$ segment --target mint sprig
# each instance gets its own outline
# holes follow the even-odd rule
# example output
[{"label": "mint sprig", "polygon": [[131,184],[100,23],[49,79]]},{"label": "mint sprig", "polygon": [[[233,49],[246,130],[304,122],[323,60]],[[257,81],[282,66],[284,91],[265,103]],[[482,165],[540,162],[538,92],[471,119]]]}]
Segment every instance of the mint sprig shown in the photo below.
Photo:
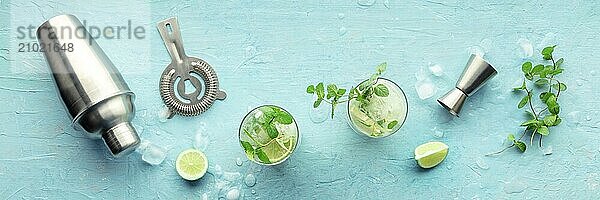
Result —
[{"label": "mint sprig", "polygon": [[[515,147],[521,152],[525,152],[527,148],[526,144],[521,139],[528,134],[530,135],[530,145],[532,145],[536,135],[539,135],[539,147],[542,147],[543,141],[543,137],[550,135],[550,127],[556,126],[560,124],[562,120],[559,115],[561,109],[558,101],[560,94],[567,90],[567,85],[554,76],[561,74],[565,69],[561,67],[564,61],[563,57],[555,61],[553,54],[556,45],[546,47],[540,52],[544,60],[549,61],[548,65],[542,64],[538,64],[534,66],[532,62],[528,61],[522,64],[521,69],[524,76],[522,86],[512,89],[516,92],[524,92],[525,94],[518,103],[517,108],[521,109],[527,106],[526,114],[531,118],[519,125],[525,128],[518,140],[513,134],[509,134],[508,139],[513,144],[498,152],[487,155],[499,154],[510,148]],[[535,110],[540,107],[534,106],[534,97],[538,97],[541,103],[541,110]],[[539,89],[543,91],[539,95],[535,95],[535,89]],[[533,87],[527,85],[528,82],[533,83]]]}]

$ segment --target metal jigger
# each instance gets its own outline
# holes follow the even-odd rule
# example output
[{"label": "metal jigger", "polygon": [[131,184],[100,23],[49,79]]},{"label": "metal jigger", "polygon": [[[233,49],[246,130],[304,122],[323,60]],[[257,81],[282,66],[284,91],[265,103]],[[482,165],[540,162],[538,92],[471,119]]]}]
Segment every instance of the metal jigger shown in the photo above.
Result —
[{"label": "metal jigger", "polygon": [[113,156],[117,157],[129,154],[139,145],[140,140],[131,122],[135,114],[133,101],[134,95],[125,82],[123,78],[109,58],[86,30],[79,20],[74,15],[60,15],[50,19],[42,24],[37,30],[37,34],[39,42],[48,46],[44,53],[60,97],[74,124],[89,133],[92,138],[102,138]]},{"label": "metal jigger", "polygon": [[465,100],[483,86],[486,82],[497,74],[497,72],[492,65],[487,62],[481,57],[477,55],[472,54],[462,74],[457,82],[455,87],[443,96],[436,100],[453,115],[458,117]]}]

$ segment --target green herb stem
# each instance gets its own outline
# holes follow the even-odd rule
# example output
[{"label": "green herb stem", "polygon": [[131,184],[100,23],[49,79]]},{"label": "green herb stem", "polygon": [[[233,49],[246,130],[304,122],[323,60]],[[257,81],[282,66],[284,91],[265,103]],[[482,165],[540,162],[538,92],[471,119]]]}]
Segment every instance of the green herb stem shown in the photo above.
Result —
[{"label": "green herb stem", "polygon": [[538,119],[538,118],[534,109],[532,101],[532,93],[529,89],[525,88],[524,88],[527,93],[529,100],[528,102],[531,110],[533,114],[534,115],[536,120]]},{"label": "green herb stem", "polygon": [[509,149],[515,146],[514,142],[513,144],[507,147],[506,147],[503,149],[497,152],[490,153],[485,155],[486,156],[491,156],[500,154]]},{"label": "green herb stem", "polygon": [[[527,111],[532,117],[520,125],[526,127],[518,140],[513,134],[509,134],[508,139],[512,141],[512,145],[494,154],[503,153],[507,148],[516,147],[522,152],[526,151],[527,145],[521,140],[528,134],[530,134],[530,145],[533,145],[536,134],[540,134],[539,141],[539,147],[543,147],[543,140],[544,136],[548,136],[550,132],[549,128],[560,124],[562,120],[559,116],[561,110],[560,105],[557,101],[559,97],[567,88],[566,84],[554,78],[555,76],[563,72],[562,64],[565,60],[562,58],[556,60],[552,54],[554,52],[556,45],[543,48],[541,54],[545,60],[552,65],[543,63],[535,65],[529,61],[524,62],[521,67],[524,77],[525,77],[521,86],[514,88],[514,91],[525,91],[527,96],[522,97],[517,106],[518,110],[529,104],[529,111]],[[546,106],[536,107],[540,109],[537,113],[534,106],[534,95],[537,99],[538,95],[534,94],[535,87],[527,88],[527,81],[533,82],[538,87],[543,87],[548,86],[547,92],[543,92],[539,94],[539,100]],[[555,90],[553,93],[553,87]]]}]

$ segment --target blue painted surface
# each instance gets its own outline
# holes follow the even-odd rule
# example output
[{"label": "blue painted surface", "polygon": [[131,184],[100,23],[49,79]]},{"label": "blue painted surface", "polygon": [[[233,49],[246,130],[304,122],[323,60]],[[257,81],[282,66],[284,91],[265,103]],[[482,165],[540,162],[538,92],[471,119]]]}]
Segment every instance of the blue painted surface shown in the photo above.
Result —
[{"label": "blue painted surface", "polygon": [[[0,152],[0,199],[86,199],[90,198],[199,199],[205,194],[212,199],[224,194],[217,190],[216,165],[228,172],[239,172],[242,178],[234,179],[230,185],[240,187],[245,199],[348,199],[513,199],[600,199],[600,168],[598,89],[600,76],[597,68],[599,47],[600,3],[595,1],[443,1],[410,1],[382,0],[341,2],[332,0],[271,2],[247,0],[237,1],[130,2],[90,3],[79,1],[0,1]],[[38,25],[50,16],[71,12],[91,24],[102,26],[127,25],[127,20],[146,29],[145,39],[97,40],[115,64],[136,94],[137,117],[134,122],[144,138],[169,149],[166,161],[158,167],[147,166],[136,155],[114,160],[107,156],[101,142],[88,140],[68,126],[69,120],[58,99],[41,52],[17,52],[19,43],[37,42],[35,39],[17,39],[17,26]],[[561,99],[564,120],[544,141],[545,146],[552,146],[554,154],[546,156],[535,146],[522,155],[513,149],[499,156],[486,158],[482,155],[501,149],[507,133],[519,132],[518,124],[525,118],[515,107],[520,97],[510,91],[520,77],[519,38],[528,38],[538,53],[545,36],[553,32],[556,37],[547,41],[558,44],[556,55],[566,59],[565,72],[561,77],[570,87]],[[320,124],[311,123],[308,114],[311,98],[303,93],[306,85],[324,80],[349,87],[370,74],[374,66],[384,61],[390,64],[385,76],[397,82],[407,94],[409,102],[409,116],[403,128],[393,136],[378,140],[369,139],[353,133],[340,112],[336,118]],[[161,124],[158,117],[162,104],[157,88],[159,75],[169,62],[169,57],[155,28],[156,22],[171,16],[179,16],[187,54],[203,58],[215,67],[229,98],[198,117],[178,117]],[[237,141],[237,127],[248,109],[262,104],[277,104],[291,112],[299,123],[302,142],[291,158],[280,166],[262,167],[247,161]],[[466,103],[461,118],[451,118],[434,100],[452,86],[468,58],[468,47],[490,43],[486,57],[500,72],[493,80]],[[210,161],[209,175],[194,183],[183,181],[174,170],[174,160],[180,151],[192,147],[195,132],[204,123],[212,140],[205,152]],[[415,147],[430,140],[443,141],[451,147],[446,162],[431,170],[420,170],[410,158]],[[439,87],[433,99],[420,100],[414,88],[415,73],[430,63],[441,64],[446,75],[431,80]],[[257,185],[246,187],[241,180],[249,172],[257,177]],[[242,166],[235,165],[237,157],[244,161]]]}]

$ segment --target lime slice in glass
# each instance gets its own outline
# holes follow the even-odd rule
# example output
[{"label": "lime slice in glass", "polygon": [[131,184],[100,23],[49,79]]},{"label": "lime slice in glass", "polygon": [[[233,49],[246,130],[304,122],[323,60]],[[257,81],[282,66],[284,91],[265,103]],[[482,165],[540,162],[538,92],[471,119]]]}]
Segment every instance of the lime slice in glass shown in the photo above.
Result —
[{"label": "lime slice in glass", "polygon": [[429,142],[418,146],[415,150],[415,159],[420,167],[425,168],[432,168],[439,164],[444,160],[448,153],[448,146],[441,142]]},{"label": "lime slice in glass", "polygon": [[201,178],[206,173],[208,166],[208,161],[204,153],[195,149],[189,149],[184,151],[179,154],[176,160],[176,169],[178,173],[183,179],[191,181],[197,180]]},{"label": "lime slice in glass", "polygon": [[266,146],[261,149],[265,152],[271,163],[276,163],[284,159],[288,156],[290,152],[285,145],[281,143],[279,139],[274,139],[276,140],[272,142]]}]

